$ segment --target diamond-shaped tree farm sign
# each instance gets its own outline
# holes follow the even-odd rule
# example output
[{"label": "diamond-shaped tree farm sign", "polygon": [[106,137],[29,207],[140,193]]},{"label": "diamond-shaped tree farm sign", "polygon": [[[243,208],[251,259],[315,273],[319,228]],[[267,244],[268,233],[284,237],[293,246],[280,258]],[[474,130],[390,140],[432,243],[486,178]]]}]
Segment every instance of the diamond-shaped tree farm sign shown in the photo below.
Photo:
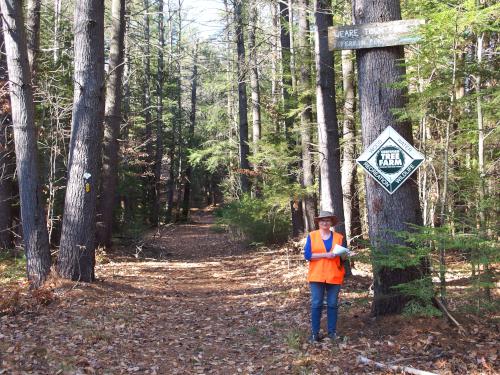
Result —
[{"label": "diamond-shaped tree farm sign", "polygon": [[377,138],[359,157],[356,161],[360,165],[390,194],[394,193],[419,166],[425,159],[423,155],[419,152],[398,133],[392,127],[388,126]]}]

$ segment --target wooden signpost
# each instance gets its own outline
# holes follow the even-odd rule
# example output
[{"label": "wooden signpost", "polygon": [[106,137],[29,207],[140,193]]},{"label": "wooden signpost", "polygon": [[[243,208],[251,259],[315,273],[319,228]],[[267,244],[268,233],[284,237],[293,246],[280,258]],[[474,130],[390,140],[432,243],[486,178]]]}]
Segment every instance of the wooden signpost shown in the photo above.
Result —
[{"label": "wooden signpost", "polygon": [[329,27],[328,33],[329,45],[330,50],[347,49],[356,49],[375,48],[416,43],[420,38],[415,33],[416,29],[426,21],[420,19],[412,19],[410,20],[402,20],[379,23],[371,23],[356,25]]}]

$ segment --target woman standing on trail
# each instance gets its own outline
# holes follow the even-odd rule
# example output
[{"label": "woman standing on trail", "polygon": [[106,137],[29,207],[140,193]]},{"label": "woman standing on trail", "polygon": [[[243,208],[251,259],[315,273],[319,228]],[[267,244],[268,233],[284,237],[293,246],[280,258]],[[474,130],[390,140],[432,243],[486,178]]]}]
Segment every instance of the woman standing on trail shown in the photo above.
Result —
[{"label": "woman standing on trail", "polygon": [[[319,226],[319,230],[312,231],[308,236],[304,250],[304,258],[309,261],[308,281],[310,285],[311,295],[311,342],[320,341],[319,331],[323,304],[323,300],[325,292],[327,296],[328,334],[329,338],[334,339],[337,337],[336,330],[338,307],[338,296],[345,273],[343,262],[347,256],[346,249],[341,246],[345,245],[344,236],[329,229],[338,223],[338,219],[330,212],[321,210],[320,215],[314,218],[316,226]],[[335,245],[339,245],[339,251],[333,250]]]}]

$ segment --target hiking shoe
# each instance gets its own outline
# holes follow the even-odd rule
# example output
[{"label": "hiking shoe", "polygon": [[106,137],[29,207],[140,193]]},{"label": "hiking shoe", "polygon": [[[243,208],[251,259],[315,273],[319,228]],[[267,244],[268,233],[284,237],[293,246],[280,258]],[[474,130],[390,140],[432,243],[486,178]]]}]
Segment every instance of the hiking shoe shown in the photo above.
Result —
[{"label": "hiking shoe", "polygon": [[335,331],[334,333],[330,333],[328,334],[328,338],[332,341],[334,341],[340,339],[339,335],[338,337]]},{"label": "hiking shoe", "polygon": [[319,334],[312,334],[309,338],[309,342],[311,343],[320,342],[321,340],[321,338]]}]

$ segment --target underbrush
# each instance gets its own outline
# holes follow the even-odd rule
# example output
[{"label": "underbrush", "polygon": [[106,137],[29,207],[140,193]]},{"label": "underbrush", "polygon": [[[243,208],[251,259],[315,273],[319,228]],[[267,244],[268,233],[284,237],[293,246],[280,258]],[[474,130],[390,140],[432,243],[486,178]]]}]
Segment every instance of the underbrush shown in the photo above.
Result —
[{"label": "underbrush", "polygon": [[0,256],[0,316],[7,315],[15,315],[23,311],[27,311],[31,312],[39,310],[43,306],[50,304],[55,298],[53,290],[52,280],[47,281],[45,285],[38,289],[30,289],[26,277],[26,260],[25,256],[13,255],[9,253],[2,253]]},{"label": "underbrush", "polygon": [[22,279],[25,277],[26,269],[26,260],[25,256],[14,256],[7,252],[3,253],[0,253],[0,286],[14,282]]},{"label": "underbrush", "polygon": [[[498,294],[496,289],[499,273],[498,267],[500,259],[499,243],[480,231],[457,232],[446,226],[438,227],[429,227],[411,226],[410,230],[397,232],[386,231],[397,240],[391,243],[380,240],[377,247],[372,247],[370,253],[370,262],[381,272],[401,272],[406,269],[418,269],[421,274],[417,278],[390,288],[408,297],[408,302],[403,311],[404,315],[429,317],[441,315],[441,310],[453,307],[460,309],[464,306],[474,306],[477,314],[484,314],[498,306]],[[454,288],[460,288],[458,293],[454,293]],[[441,301],[442,307],[437,301]]]},{"label": "underbrush", "polygon": [[259,198],[259,199],[246,196],[239,200],[231,202],[215,212],[218,218],[217,223],[218,226],[224,226],[233,234],[251,244],[263,244],[280,243],[286,241],[290,232],[289,213],[285,205],[281,204],[275,200]]}]

